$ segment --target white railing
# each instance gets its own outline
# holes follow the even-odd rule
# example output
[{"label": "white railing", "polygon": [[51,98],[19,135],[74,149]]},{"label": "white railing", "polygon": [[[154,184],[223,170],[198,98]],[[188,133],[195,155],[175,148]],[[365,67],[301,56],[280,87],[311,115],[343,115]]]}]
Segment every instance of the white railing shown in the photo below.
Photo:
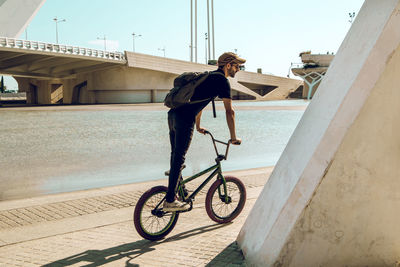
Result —
[{"label": "white railing", "polygon": [[56,44],[25,40],[16,39],[14,38],[0,37],[0,47],[15,48],[31,50],[40,51],[52,52],[65,54],[78,55],[100,58],[116,60],[121,61],[125,61],[124,53],[120,52],[112,52],[87,48],[80,47],[68,45]]},{"label": "white railing", "polygon": [[293,68],[303,68],[305,64],[303,63],[291,63],[290,69]]}]

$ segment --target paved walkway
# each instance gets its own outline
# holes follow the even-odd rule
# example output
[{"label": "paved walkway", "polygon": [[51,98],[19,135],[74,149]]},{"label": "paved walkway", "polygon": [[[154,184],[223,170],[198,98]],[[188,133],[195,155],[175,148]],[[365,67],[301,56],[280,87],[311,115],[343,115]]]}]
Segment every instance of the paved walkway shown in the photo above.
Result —
[{"label": "paved walkway", "polygon": [[241,215],[232,223],[223,225],[216,224],[209,219],[204,208],[204,201],[208,186],[197,196],[193,211],[181,215],[175,228],[164,240],[153,242],[142,239],[135,231],[132,219],[134,205],[142,193],[152,186],[166,184],[166,180],[111,187],[18,200],[0,202],[0,266],[138,266],[245,266],[244,259],[235,241],[242,226],[271,172],[271,167],[225,173],[239,177],[245,184],[247,191],[247,202]]}]

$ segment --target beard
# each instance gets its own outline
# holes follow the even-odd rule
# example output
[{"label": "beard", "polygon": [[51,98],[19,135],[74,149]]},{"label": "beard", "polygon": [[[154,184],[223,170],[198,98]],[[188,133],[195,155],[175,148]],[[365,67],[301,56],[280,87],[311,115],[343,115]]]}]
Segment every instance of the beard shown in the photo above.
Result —
[{"label": "beard", "polygon": [[228,71],[228,75],[233,78],[235,77],[236,71],[232,68],[231,67]]}]

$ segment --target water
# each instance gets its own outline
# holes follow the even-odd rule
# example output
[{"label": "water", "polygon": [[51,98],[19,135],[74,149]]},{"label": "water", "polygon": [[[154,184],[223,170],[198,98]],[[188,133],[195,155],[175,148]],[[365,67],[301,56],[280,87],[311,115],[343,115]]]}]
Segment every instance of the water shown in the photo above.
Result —
[{"label": "water", "polygon": [[281,106],[279,107],[286,106],[307,106],[309,102],[308,100],[277,100],[273,101],[262,101],[258,102],[246,101],[235,102],[235,106],[239,107],[242,106],[262,107],[275,106]]},{"label": "water", "polygon": [[[170,150],[166,111],[158,106],[139,110],[131,105],[122,105],[117,108],[113,106],[96,106],[69,108],[61,107],[0,109],[0,142],[1,150],[0,169],[0,200],[11,199],[130,183],[164,178],[163,172],[169,168],[169,156]],[[222,163],[225,171],[270,166],[276,163],[304,111],[300,108],[296,110],[267,110],[264,106],[305,106],[307,102],[301,101],[263,102],[235,102],[237,135],[243,140],[242,146],[231,146],[227,162]],[[215,153],[209,137],[201,135],[195,132],[191,147],[187,155],[185,175],[190,175],[203,169],[214,163]],[[201,125],[211,131],[217,139],[228,141],[229,133],[221,104],[218,104],[217,118],[213,119],[211,110],[204,110]]]}]

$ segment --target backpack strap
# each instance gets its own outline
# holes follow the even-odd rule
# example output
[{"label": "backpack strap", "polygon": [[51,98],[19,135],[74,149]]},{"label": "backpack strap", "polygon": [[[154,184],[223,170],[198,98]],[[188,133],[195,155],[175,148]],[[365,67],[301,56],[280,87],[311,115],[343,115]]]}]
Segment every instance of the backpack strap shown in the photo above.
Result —
[{"label": "backpack strap", "polygon": [[[209,76],[212,73],[208,71],[205,71],[206,75],[205,75],[199,79],[196,83],[196,88],[202,84]],[[191,101],[187,104],[190,104],[188,105],[193,104],[199,103],[210,100],[212,98],[206,98],[208,99],[203,99],[192,101]]]},{"label": "backpack strap", "polygon": [[213,115],[214,118],[216,118],[216,115],[215,102],[213,97],[212,101]]},{"label": "backpack strap", "polygon": [[[213,117],[216,118],[216,113],[215,102],[215,98],[212,98],[212,105],[213,113]],[[216,74],[223,75],[224,78],[225,76],[225,75],[219,72],[215,72]]]},{"label": "backpack strap", "polygon": [[[216,112],[215,101],[215,97],[212,97],[211,100],[212,103],[213,117],[216,118]],[[210,99],[208,98],[206,99],[194,101],[189,102],[188,104],[192,104],[199,103],[204,101],[208,101]],[[200,85],[211,73],[212,72],[207,72],[207,76],[206,74],[204,80],[200,81],[199,84]],[[224,78],[225,76],[225,75],[219,72],[213,72],[216,74],[223,75]]]}]

